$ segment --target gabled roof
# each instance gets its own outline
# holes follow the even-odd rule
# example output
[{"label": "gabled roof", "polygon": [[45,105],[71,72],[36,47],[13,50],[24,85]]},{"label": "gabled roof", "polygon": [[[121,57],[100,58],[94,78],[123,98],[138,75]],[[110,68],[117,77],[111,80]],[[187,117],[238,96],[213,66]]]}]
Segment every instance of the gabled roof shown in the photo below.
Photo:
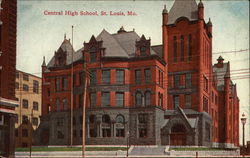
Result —
[{"label": "gabled roof", "polygon": [[168,15],[168,23],[166,24],[174,24],[177,19],[181,17],[185,17],[189,19],[191,21],[198,20],[198,6],[195,0],[175,0],[175,1]]},{"label": "gabled roof", "polygon": [[[66,52],[66,65],[70,65],[72,62],[72,53],[73,55],[73,62],[74,62],[82,58],[82,52],[83,48],[82,48],[75,52],[71,43],[70,44],[70,40],[64,39],[64,40],[61,45],[56,52],[58,52],[60,50],[64,52]],[[55,56],[53,56],[53,57],[49,62],[47,66],[47,68],[53,67],[55,63]]]}]

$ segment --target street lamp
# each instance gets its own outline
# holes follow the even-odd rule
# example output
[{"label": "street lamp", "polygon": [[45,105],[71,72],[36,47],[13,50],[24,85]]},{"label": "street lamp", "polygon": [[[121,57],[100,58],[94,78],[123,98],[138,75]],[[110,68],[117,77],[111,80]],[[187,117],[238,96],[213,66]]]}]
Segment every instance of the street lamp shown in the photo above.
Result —
[{"label": "street lamp", "polygon": [[242,115],[241,122],[243,126],[243,155],[245,152],[245,135],[244,137],[245,133],[245,126],[247,118],[246,119],[244,112]]},{"label": "street lamp", "polygon": [[126,156],[128,157],[129,144],[129,131],[127,131],[127,155]]}]

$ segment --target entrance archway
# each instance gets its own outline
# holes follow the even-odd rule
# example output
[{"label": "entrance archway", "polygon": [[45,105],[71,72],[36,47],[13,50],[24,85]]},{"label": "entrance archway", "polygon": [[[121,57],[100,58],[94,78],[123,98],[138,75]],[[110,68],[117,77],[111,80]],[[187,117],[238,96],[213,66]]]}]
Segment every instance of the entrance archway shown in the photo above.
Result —
[{"label": "entrance archway", "polygon": [[171,129],[170,140],[170,145],[177,146],[186,145],[186,130],[185,126],[184,126],[181,124],[176,124],[174,125],[173,125]]}]

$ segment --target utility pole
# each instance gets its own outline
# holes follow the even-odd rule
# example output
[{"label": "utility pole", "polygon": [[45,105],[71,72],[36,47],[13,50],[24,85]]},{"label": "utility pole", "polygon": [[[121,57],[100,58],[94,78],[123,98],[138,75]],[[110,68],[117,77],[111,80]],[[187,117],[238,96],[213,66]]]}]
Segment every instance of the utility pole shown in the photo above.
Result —
[{"label": "utility pole", "polygon": [[84,66],[83,64],[85,73],[84,92],[83,105],[82,118],[83,116],[82,121],[83,119],[82,124],[82,157],[85,157],[85,132],[86,134],[85,128],[85,124],[86,108],[86,103],[87,93],[88,79],[89,77],[88,72],[86,67],[86,63],[84,60]]},{"label": "utility pole", "polygon": [[73,96],[73,85],[74,87],[73,82],[73,51],[74,53],[73,44],[73,24],[72,26],[72,53],[71,62],[72,60],[71,67],[71,106],[70,111],[71,109],[70,120],[70,144],[71,148],[73,145],[73,102],[74,104],[73,99],[74,99]]},{"label": "utility pole", "polygon": [[30,158],[32,154],[32,138],[33,134],[32,129],[33,128],[32,125],[33,111],[33,107],[31,110],[30,120],[30,124],[29,126],[30,132],[29,131],[30,134],[30,138],[29,136],[30,140],[29,138],[30,148]]}]

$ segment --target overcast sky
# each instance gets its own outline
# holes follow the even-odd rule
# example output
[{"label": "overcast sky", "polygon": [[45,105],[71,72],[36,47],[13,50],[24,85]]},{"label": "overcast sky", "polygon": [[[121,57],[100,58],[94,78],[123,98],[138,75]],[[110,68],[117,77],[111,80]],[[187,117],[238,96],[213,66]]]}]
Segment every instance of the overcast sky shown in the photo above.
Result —
[{"label": "overcast sky", "polygon": [[[105,28],[110,33],[115,33],[122,25],[128,31],[136,30],[140,37],[143,33],[146,38],[151,38],[151,45],[161,44],[161,12],[165,3],[169,11],[174,1],[118,1],[108,1],[104,2],[100,1],[95,2],[85,1],[32,1],[18,0],[18,7],[17,52],[17,69],[40,76],[43,55],[46,57],[46,64],[54,54],[54,51],[58,49],[64,38],[66,32],[67,38],[71,38],[71,26],[74,25],[74,46],[75,50],[81,49],[84,41],[88,42],[92,34],[96,36]],[[240,99],[240,116],[244,111],[248,116],[248,125],[246,133],[246,138],[250,139],[249,126],[250,119],[249,115],[250,107],[249,94],[249,1],[203,1],[204,6],[205,20],[207,23],[209,16],[213,24],[213,64],[220,54],[226,62],[230,60],[232,81],[237,84],[238,95]],[[88,16],[44,15],[44,11],[54,11],[58,12],[67,10],[80,12],[81,11],[98,12],[105,11],[108,13],[111,11],[124,11],[122,12],[132,11],[136,13],[136,16]],[[237,50],[244,50],[248,49],[247,51],[232,53],[227,53],[219,54],[218,52],[225,52]],[[243,127],[240,124],[240,129]]]}]

